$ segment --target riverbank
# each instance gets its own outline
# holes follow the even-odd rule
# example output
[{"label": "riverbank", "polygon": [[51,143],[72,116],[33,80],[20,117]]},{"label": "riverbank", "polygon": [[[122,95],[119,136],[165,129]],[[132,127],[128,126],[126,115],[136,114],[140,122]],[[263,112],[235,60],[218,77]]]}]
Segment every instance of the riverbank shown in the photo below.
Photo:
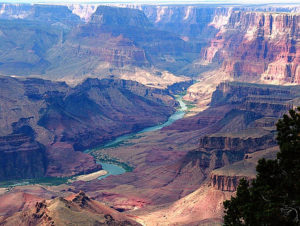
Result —
[{"label": "riverbank", "polygon": [[85,153],[87,153],[92,154],[93,152],[108,148],[116,147],[121,144],[128,143],[128,141],[134,138],[138,135],[140,135],[147,132],[151,132],[159,130],[170,125],[174,122],[184,117],[185,114],[187,109],[186,103],[183,100],[183,95],[176,95],[176,101],[178,101],[180,106],[175,113],[170,116],[167,121],[161,124],[149,127],[137,132],[123,135],[119,137],[118,137],[102,146],[92,149],[86,150]]},{"label": "riverbank", "polygon": [[0,187],[12,187],[19,186],[36,184],[51,185],[58,185],[73,182],[79,180],[89,181],[97,178],[102,179],[111,175],[119,175],[133,170],[133,167],[126,163],[113,158],[107,155],[103,157],[101,154],[101,150],[119,146],[120,145],[130,145],[130,140],[136,138],[144,133],[156,131],[170,125],[174,122],[184,117],[187,109],[186,105],[182,99],[184,95],[178,95],[175,99],[179,102],[180,106],[175,113],[170,116],[167,121],[159,125],[149,127],[135,133],[128,134],[118,137],[114,140],[100,147],[93,149],[86,150],[85,153],[89,153],[95,158],[97,162],[102,165],[103,169],[106,173],[98,171],[91,174],[86,175],[82,175],[71,177],[57,178],[59,177],[49,177],[33,179],[14,180],[2,182],[0,182]]},{"label": "riverbank", "polygon": [[77,176],[70,179],[67,181],[70,183],[77,181],[85,181],[85,182],[93,180],[105,175],[108,173],[106,170],[102,170],[92,173],[84,175]]},{"label": "riverbank", "polygon": [[[96,148],[85,151],[85,153],[88,153],[94,157],[100,163],[104,169],[109,173],[104,176],[99,177],[100,180],[110,175],[120,175],[123,168],[123,173],[132,171],[134,168],[128,164],[117,159],[113,158],[107,154],[100,153],[106,149],[119,147],[120,145],[125,146],[130,146],[130,141],[140,136],[144,133],[156,131],[161,130],[161,129],[170,125],[174,122],[184,117],[186,113],[187,107],[186,103],[182,99],[184,95],[179,95],[175,97],[179,103],[179,107],[176,112],[169,117],[167,121],[161,124],[154,126],[149,127],[142,130],[138,132],[129,134],[123,135],[107,143],[101,147]],[[103,167],[104,163],[107,169]],[[113,172],[109,171],[113,170]]]}]

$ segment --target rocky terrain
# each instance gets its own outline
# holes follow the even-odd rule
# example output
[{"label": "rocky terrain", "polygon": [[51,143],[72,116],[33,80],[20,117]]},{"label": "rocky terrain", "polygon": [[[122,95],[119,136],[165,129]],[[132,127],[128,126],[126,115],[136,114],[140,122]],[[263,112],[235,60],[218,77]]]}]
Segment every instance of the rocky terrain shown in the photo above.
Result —
[{"label": "rocky terrain", "polygon": [[7,179],[28,178],[46,176],[69,176],[81,173],[88,173],[101,168],[92,157],[79,151],[94,147],[119,135],[139,130],[145,127],[157,124],[166,120],[174,111],[176,103],[166,90],[160,90],[147,87],[135,82],[122,80],[105,80],[89,79],[76,87],[72,88],[61,82],[54,82],[38,79],[19,79],[8,77],[1,77],[0,106],[0,131],[1,179]]},{"label": "rocky terrain", "polygon": [[82,192],[79,193],[66,198],[58,197],[51,200],[47,200],[37,201],[33,207],[28,207],[21,212],[17,213],[10,217],[0,220],[0,225],[66,225],[71,224],[100,225],[141,225],[128,217],[96,201],[92,200]]},{"label": "rocky terrain", "polygon": [[211,42],[211,46],[204,51],[203,63],[217,62],[222,63],[221,70],[229,74],[234,77],[251,80],[256,79],[277,84],[286,82],[293,83],[298,83],[299,74],[299,70],[298,66],[299,62],[298,50],[299,42],[299,28],[300,18],[298,13],[285,13],[245,12],[233,11],[226,24],[222,26],[219,32]]},{"label": "rocky terrain", "polygon": [[0,137],[0,180],[15,179],[21,179],[31,177],[36,178],[44,176],[46,172],[48,163],[46,158],[45,147],[24,134],[18,134],[14,135],[4,136]]},{"label": "rocky terrain", "polygon": [[[222,202],[235,193],[240,178],[254,179],[257,160],[263,157],[273,159],[277,151],[275,123],[289,109],[300,105],[299,68],[299,6],[289,5],[185,5],[84,5],[76,4],[58,5],[0,4],[0,155],[0,181],[29,178],[68,177],[102,171],[102,167],[95,160],[107,160],[127,167],[127,172],[121,175],[112,175],[100,180],[95,177],[85,180],[85,176],[58,186],[32,185],[1,188],[0,193],[0,225],[62,225],[72,223],[78,224],[129,225],[155,225],[221,225],[223,211]],[[178,106],[173,96],[187,91],[184,97],[189,113],[185,117],[160,130],[137,134],[120,144],[92,151],[93,157],[82,151],[102,145],[114,138],[165,122]]]},{"label": "rocky terrain", "polygon": [[[88,184],[83,182],[74,182],[75,191],[84,190],[97,199],[107,202],[116,209],[127,210],[140,209],[142,214],[155,209],[157,205],[169,205],[179,199],[183,199],[187,195],[191,194],[204,184],[212,186],[204,191],[220,189],[221,193],[225,191],[234,191],[238,180],[242,174],[231,175],[225,178],[221,174],[211,173],[222,167],[230,167],[239,162],[241,169],[247,169],[248,164],[241,163],[253,154],[276,146],[275,133],[275,124],[278,118],[291,107],[298,105],[299,86],[287,87],[268,85],[249,84],[234,82],[227,82],[219,85],[213,96],[211,106],[206,110],[192,117],[188,117],[177,121],[160,131],[147,133],[132,139],[120,146],[100,150],[94,154],[100,157],[106,156],[124,162],[134,167],[133,172],[129,172],[119,176],[112,176],[100,181],[92,181]],[[253,170],[255,166],[253,159],[251,169]],[[270,104],[270,99],[277,104]]]},{"label": "rocky terrain", "polygon": [[137,81],[150,86],[165,87],[174,83],[185,80],[184,75],[198,78],[202,73],[213,70],[233,78],[245,81],[256,81],[268,83],[298,83],[299,71],[298,67],[299,61],[298,51],[299,41],[299,6],[258,6],[254,7],[242,6],[205,6],[197,5],[185,6],[117,5],[113,6],[93,5],[80,5],[72,4],[64,6],[46,5],[24,5],[2,4],[0,18],[1,37],[0,62],[0,72],[9,75],[33,75],[62,80],[75,84],[90,76],[101,78],[113,75],[118,77]]},{"label": "rocky terrain", "polygon": [[[120,78],[134,80],[150,86],[165,88],[169,85],[187,80],[183,75],[179,77],[172,74],[174,67],[180,68],[198,55],[193,51],[193,47],[174,34],[156,29],[141,10],[103,6],[97,7],[90,16],[89,20],[85,21],[71,11],[67,6],[43,5],[25,5],[1,4],[2,10],[0,14],[1,43],[0,54],[0,72],[6,75],[37,76],[53,80],[62,80],[72,84],[77,84],[87,77],[106,78],[112,76],[116,76]],[[75,6],[69,6],[73,11]]]},{"label": "rocky terrain", "polygon": [[275,159],[276,155],[279,150],[277,146],[272,148],[270,148],[245,155],[244,159],[233,164],[217,169],[213,171],[210,176],[210,180],[211,186],[218,190],[225,191],[229,191],[233,192],[236,191],[240,178],[245,178],[251,181],[251,179],[255,178],[256,174],[256,170],[255,168],[259,159],[263,158],[268,159]]}]

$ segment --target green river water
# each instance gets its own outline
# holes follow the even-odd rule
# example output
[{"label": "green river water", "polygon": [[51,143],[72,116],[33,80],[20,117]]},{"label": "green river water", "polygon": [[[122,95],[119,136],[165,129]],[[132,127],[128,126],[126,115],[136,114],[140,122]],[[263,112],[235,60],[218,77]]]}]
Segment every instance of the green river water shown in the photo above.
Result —
[{"label": "green river water", "polygon": [[[104,149],[116,146],[122,143],[134,138],[135,136],[146,132],[150,132],[159,130],[165,127],[170,125],[174,122],[184,117],[187,107],[185,103],[183,102],[182,97],[184,96],[180,96],[175,99],[179,102],[180,106],[175,113],[171,115],[165,123],[158,125],[146,128],[136,133],[134,133],[123,135],[107,143],[101,147],[100,147],[93,149],[88,150],[84,151],[87,153],[91,153],[95,151],[100,149]],[[98,163],[102,165],[102,168],[108,172],[109,173],[104,176],[102,176],[97,179],[102,179],[111,175],[119,175],[125,173],[126,171],[125,169],[118,165],[110,163],[98,161]]]}]

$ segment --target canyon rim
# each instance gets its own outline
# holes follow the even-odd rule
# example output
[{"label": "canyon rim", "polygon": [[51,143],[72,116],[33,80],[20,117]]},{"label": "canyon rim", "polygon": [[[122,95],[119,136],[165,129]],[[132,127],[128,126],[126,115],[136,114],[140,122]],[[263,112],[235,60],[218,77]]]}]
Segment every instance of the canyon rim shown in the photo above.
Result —
[{"label": "canyon rim", "polygon": [[128,2],[107,2],[71,3],[43,2],[11,3],[0,3],[0,225],[222,225],[224,213],[223,202],[234,196],[241,178],[251,181],[255,178],[257,161],[262,158],[274,159],[279,150],[276,139],[276,122],[291,109],[300,105],[300,2],[257,3],[161,2],[150,3]]}]

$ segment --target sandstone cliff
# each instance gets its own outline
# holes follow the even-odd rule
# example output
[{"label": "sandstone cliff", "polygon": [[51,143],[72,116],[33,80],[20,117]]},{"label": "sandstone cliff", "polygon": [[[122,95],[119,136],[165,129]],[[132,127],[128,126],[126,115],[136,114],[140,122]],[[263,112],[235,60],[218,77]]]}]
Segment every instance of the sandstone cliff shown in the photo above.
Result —
[{"label": "sandstone cliff", "polygon": [[61,82],[55,82],[39,79],[19,79],[8,77],[1,77],[0,90],[0,150],[2,162],[0,176],[4,179],[29,178],[45,176],[70,176],[81,173],[88,173],[92,171],[101,169],[100,165],[96,164],[94,159],[89,155],[76,151],[94,147],[117,136],[140,130],[148,126],[155,125],[166,120],[175,110],[177,104],[166,90],[150,88],[135,82],[122,80],[105,80],[89,79],[76,87],[72,88]]},{"label": "sandstone cliff", "polygon": [[[142,69],[157,79],[161,78],[158,73],[168,71],[177,75],[197,76],[206,71],[210,71],[220,66],[219,71],[238,79],[249,81],[256,81],[260,80],[267,83],[298,83],[299,78],[299,58],[298,54],[299,30],[299,6],[257,6],[253,7],[243,6],[230,7],[223,5],[205,7],[192,5],[182,6],[117,5],[118,7],[95,5],[88,6],[74,5],[63,6],[47,5],[23,5],[1,4],[0,24],[3,40],[6,44],[1,46],[3,53],[0,58],[0,71],[5,74],[29,75],[33,74],[44,75],[49,78],[62,79],[76,83],[87,76],[102,77],[113,74],[117,76],[125,76],[130,79],[138,80],[131,75]],[[19,33],[31,39],[19,39],[15,30],[16,26]],[[7,28],[8,24],[14,25]]]},{"label": "sandstone cliff", "polygon": [[206,48],[202,53],[203,59],[203,64],[208,64],[213,62],[217,62],[222,65],[221,70],[238,79],[245,79],[249,81],[254,80],[261,80],[267,83],[299,83],[300,72],[298,67],[299,61],[299,28],[300,18],[297,13],[248,12],[248,11],[233,11],[230,16],[227,23],[221,26],[219,31],[211,42],[210,47]]},{"label": "sandstone cliff", "polygon": [[256,174],[256,166],[259,159],[264,158],[268,159],[272,159],[276,158],[276,155],[278,151],[278,147],[269,148],[264,150],[257,151],[257,152],[245,155],[244,159],[231,165],[226,166],[215,170],[211,172],[210,177],[210,185],[218,190],[224,191],[228,191],[232,192],[236,191],[240,179],[244,178],[250,181],[255,178]]}]

